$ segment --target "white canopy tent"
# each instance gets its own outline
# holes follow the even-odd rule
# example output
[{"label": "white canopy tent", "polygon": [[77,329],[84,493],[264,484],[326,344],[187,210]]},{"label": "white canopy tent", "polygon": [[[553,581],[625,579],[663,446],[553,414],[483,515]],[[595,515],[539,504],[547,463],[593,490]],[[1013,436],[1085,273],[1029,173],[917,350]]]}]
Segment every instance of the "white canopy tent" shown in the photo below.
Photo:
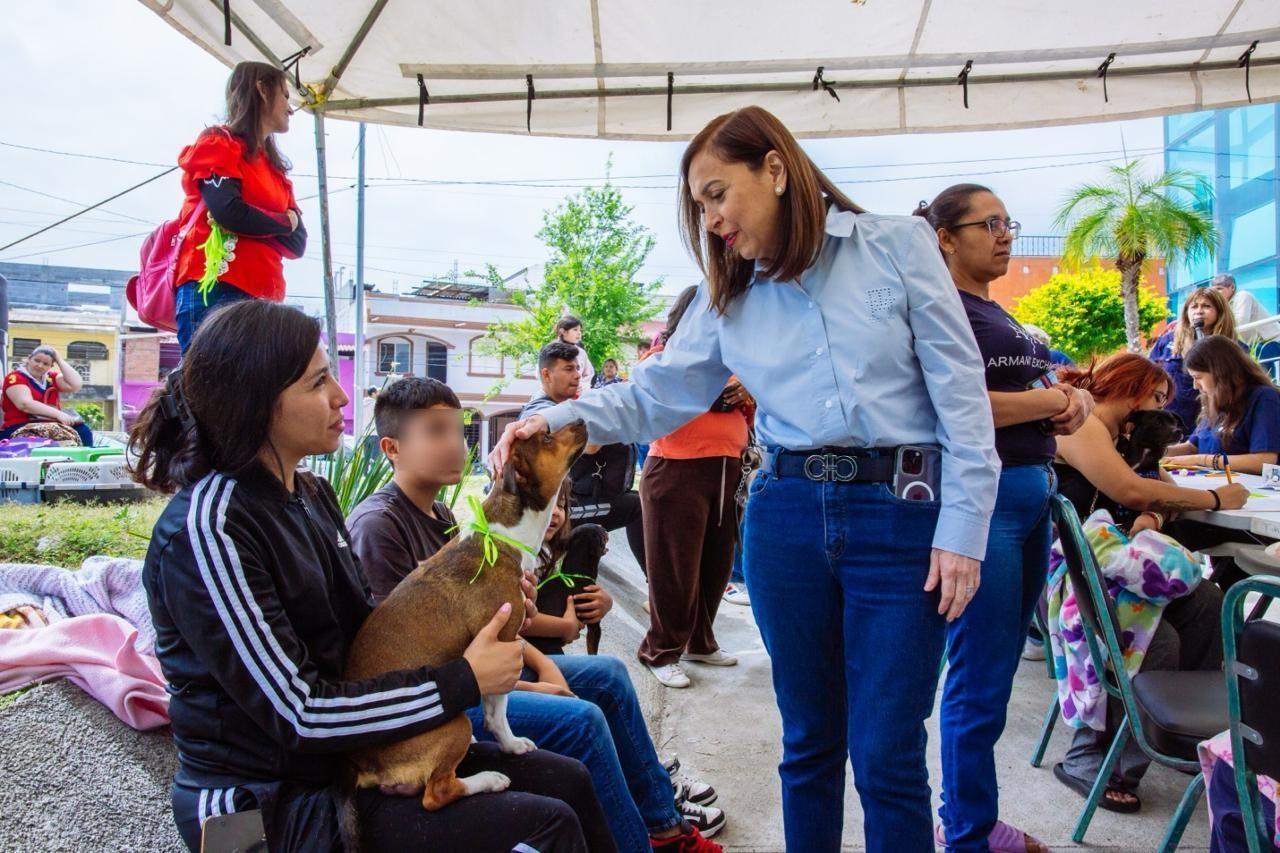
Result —
[{"label": "white canopy tent", "polygon": [[628,139],[688,138],[713,116],[753,102],[773,111],[800,137],[998,129],[1130,118],[1245,104],[1280,99],[1280,3],[1275,0],[1079,0],[1069,3],[1019,0],[818,0],[718,4],[685,0],[141,0],[176,28],[229,65],[245,59],[295,63],[304,103],[334,118],[459,130]]},{"label": "white canopy tent", "polygon": [[[1280,100],[1280,0],[804,0],[718,4],[694,0],[140,0],[170,24],[229,66],[244,60],[266,61],[289,69],[301,104],[315,114],[328,341],[337,341],[324,149],[324,117],[452,130],[645,140],[688,138],[715,116],[752,103],[772,111],[799,137],[846,136],[1035,127],[1141,117]],[[357,260],[357,299],[363,294],[362,264]]]}]

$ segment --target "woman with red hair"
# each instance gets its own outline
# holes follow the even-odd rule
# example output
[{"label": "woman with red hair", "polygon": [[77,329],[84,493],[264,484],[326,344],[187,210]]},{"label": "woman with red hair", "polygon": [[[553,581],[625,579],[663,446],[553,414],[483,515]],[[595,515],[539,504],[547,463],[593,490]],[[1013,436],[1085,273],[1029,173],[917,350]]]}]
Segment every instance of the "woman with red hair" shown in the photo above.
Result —
[{"label": "woman with red hair", "polygon": [[[1239,483],[1222,485],[1211,491],[1178,487],[1164,471],[1137,473],[1117,450],[1116,441],[1133,430],[1132,413],[1164,408],[1173,390],[1172,381],[1163,368],[1137,353],[1120,353],[1081,369],[1062,369],[1059,380],[1091,392],[1096,406],[1077,433],[1058,437],[1055,469],[1059,478],[1059,492],[1071,501],[1082,520],[1101,508],[1109,511],[1117,525],[1132,535],[1144,529],[1161,529],[1175,513],[1192,510],[1235,509],[1244,505],[1249,490]],[[1202,582],[1192,593],[1169,603],[1144,658],[1142,670],[1210,670],[1220,668],[1222,659],[1219,619],[1222,596],[1216,585]],[[1122,717],[1118,702],[1108,709],[1107,730],[1077,729],[1064,761],[1055,766],[1054,774],[1062,783],[1085,796],[1092,786]],[[1150,761],[1132,739],[1124,746],[1099,807],[1121,813],[1137,812],[1141,805],[1135,791]]]}]

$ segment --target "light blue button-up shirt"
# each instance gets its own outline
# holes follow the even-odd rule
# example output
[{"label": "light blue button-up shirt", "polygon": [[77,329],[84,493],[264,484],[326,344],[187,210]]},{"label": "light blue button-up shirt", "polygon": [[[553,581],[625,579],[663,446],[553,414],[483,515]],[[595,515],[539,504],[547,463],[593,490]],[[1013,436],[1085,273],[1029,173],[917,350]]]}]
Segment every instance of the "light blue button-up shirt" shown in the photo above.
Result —
[{"label": "light blue button-up shirt", "polygon": [[797,451],[830,446],[936,445],[942,449],[941,510],[932,546],[982,560],[985,554],[989,519],[994,508],[1000,464],[994,448],[993,422],[980,354],[953,281],[942,260],[934,232],[923,218],[854,213],[832,209],[827,214],[825,241],[817,259],[795,283],[775,282],[757,272],[746,292],[720,316],[711,308],[705,281],[663,351],[635,367],[631,381],[593,390],[541,413],[554,431],[581,417],[593,443],[645,442],[665,435],[708,409],[733,373],[757,400],[757,434],[763,444]]}]

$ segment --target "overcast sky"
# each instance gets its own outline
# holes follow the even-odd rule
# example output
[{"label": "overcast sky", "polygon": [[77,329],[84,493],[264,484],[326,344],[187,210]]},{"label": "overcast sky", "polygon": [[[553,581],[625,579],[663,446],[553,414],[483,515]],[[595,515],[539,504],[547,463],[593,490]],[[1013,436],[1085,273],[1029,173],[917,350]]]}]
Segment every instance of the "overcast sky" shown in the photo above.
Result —
[{"label": "overcast sky", "polygon": [[[207,125],[220,121],[227,69],[134,0],[0,1],[0,79],[5,80],[5,121],[0,124],[0,246],[159,172]],[[535,235],[544,212],[585,181],[602,182],[611,155],[615,183],[622,187],[638,221],[653,231],[657,245],[644,272],[649,278],[664,277],[666,294],[699,280],[682,247],[675,226],[675,175],[683,143],[568,140],[370,126],[367,133],[366,280],[387,291],[447,273],[456,262],[463,272],[492,261],[505,275],[547,258]],[[1162,127],[1159,119],[1106,124],[983,133],[856,138],[805,142],[808,153],[862,205],[878,212],[904,213],[955,181],[979,181],[994,187],[1029,235],[1051,233],[1052,214],[1069,186],[1101,177],[1102,162],[1119,162],[1123,143],[1131,156],[1145,155],[1152,171],[1161,165]],[[0,254],[0,260],[122,269],[134,269],[142,233],[177,214],[181,199],[176,172],[99,209]],[[306,258],[285,264],[289,293],[318,299],[322,287],[313,120],[300,112],[279,143],[294,165],[293,179],[311,238]],[[330,120],[327,129],[335,266],[354,276],[356,124]],[[545,186],[517,187],[473,183],[514,180],[538,181]],[[445,187],[413,183],[415,179],[470,182]],[[142,163],[92,159],[67,154],[88,155]],[[15,146],[66,152],[52,155]]]}]

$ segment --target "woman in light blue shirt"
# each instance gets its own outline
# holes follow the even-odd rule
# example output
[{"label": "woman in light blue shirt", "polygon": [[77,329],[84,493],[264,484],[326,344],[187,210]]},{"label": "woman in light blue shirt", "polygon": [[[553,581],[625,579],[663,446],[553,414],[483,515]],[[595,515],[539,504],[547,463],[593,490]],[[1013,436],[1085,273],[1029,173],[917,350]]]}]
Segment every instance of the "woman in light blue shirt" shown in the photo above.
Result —
[{"label": "woman in light blue shirt", "polygon": [[[818,170],[778,119],[758,107],[719,116],[694,138],[683,156],[680,206],[684,236],[706,278],[665,352],[636,366],[631,382],[594,390],[508,427],[489,459],[500,472],[513,439],[583,419],[593,442],[644,442],[668,433],[709,408],[733,373],[758,402],[757,431],[769,452],[750,488],[744,528],[746,571],[754,612],[772,662],[773,682],[783,724],[782,799],[788,850],[821,853],[841,848],[846,753],[862,803],[868,851],[933,851],[924,721],[932,710],[946,621],[957,618],[977,589],[1000,468],[979,351],[930,225],[918,218],[863,213]],[[899,449],[905,445],[908,472],[937,467],[940,482],[922,470],[895,489]]]}]

